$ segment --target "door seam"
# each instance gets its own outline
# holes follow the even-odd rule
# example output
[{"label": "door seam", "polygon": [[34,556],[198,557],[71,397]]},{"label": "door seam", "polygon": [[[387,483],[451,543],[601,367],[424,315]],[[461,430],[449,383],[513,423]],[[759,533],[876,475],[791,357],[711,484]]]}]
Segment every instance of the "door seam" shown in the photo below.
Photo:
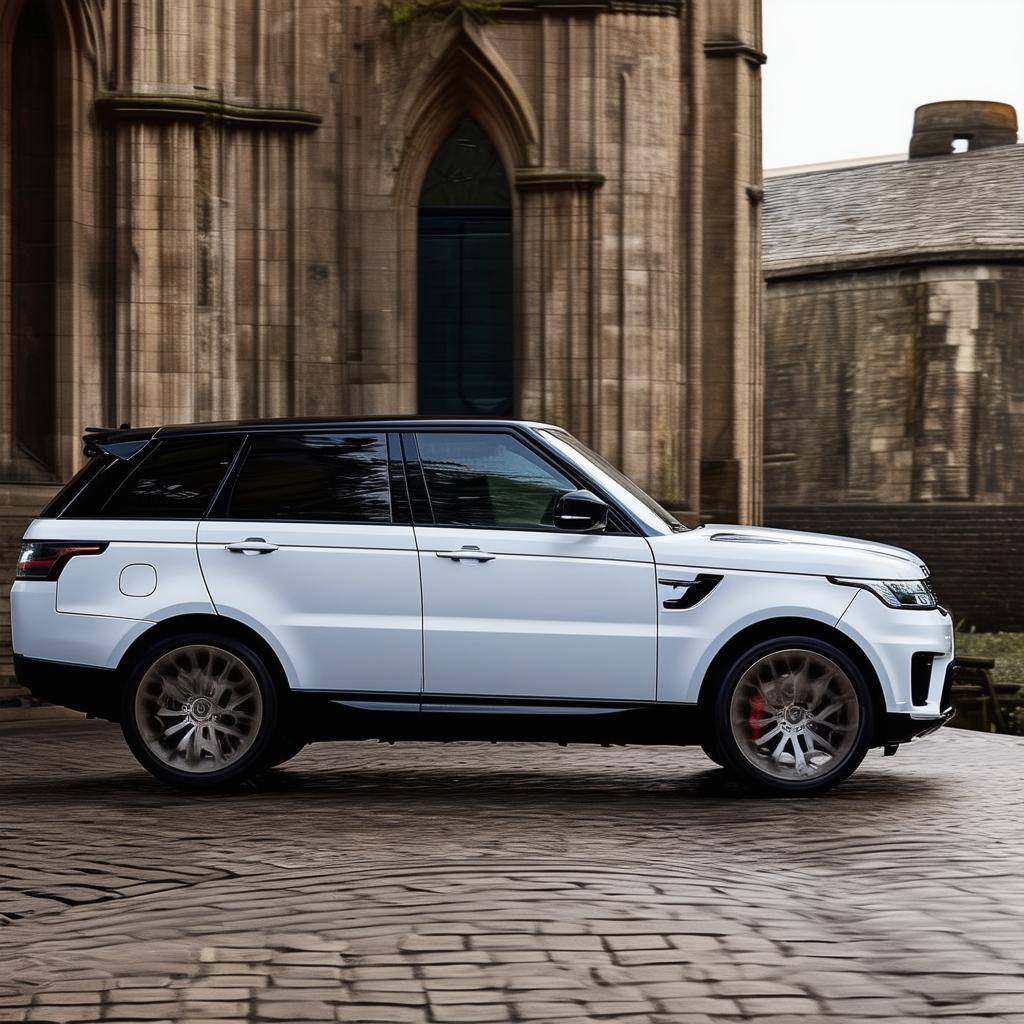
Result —
[{"label": "door seam", "polygon": [[426,669],[425,652],[425,597],[423,585],[422,559],[423,555],[419,545],[416,523],[412,523],[413,538],[416,551],[416,562],[418,583],[421,601],[421,627],[420,631],[421,641],[421,664],[419,693],[420,697],[419,708],[422,712],[423,698],[425,691],[425,673]]}]

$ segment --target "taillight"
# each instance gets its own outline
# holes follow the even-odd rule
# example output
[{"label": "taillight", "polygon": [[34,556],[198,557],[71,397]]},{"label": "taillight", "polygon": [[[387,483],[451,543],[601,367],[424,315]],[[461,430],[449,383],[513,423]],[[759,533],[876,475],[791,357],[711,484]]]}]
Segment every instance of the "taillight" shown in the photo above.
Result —
[{"label": "taillight", "polygon": [[16,580],[55,580],[71,558],[80,555],[94,555],[102,553],[109,546],[105,543],[69,541],[30,541],[23,542],[15,574]]}]

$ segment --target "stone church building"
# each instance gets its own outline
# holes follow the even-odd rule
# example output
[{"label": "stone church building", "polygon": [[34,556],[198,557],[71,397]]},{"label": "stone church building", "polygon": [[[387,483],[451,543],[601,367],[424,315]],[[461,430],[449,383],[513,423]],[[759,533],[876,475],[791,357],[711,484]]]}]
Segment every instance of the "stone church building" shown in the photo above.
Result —
[{"label": "stone church building", "polygon": [[581,435],[683,516],[753,521],[760,516],[760,0],[509,0],[479,19],[453,0],[444,14],[399,26],[380,0],[0,0],[0,537],[8,565],[25,522],[82,461],[80,435],[88,424],[161,423],[259,416],[407,413],[512,415],[556,421]]}]

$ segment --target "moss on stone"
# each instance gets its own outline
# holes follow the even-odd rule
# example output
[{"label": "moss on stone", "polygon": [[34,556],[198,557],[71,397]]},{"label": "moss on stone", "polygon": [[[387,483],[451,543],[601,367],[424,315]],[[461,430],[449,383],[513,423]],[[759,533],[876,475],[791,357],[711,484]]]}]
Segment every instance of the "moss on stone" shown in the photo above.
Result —
[{"label": "moss on stone", "polygon": [[460,12],[465,12],[481,20],[492,17],[500,7],[500,0],[384,0],[383,5],[387,16],[393,25],[398,26],[408,25],[423,17],[435,17],[444,18]]}]

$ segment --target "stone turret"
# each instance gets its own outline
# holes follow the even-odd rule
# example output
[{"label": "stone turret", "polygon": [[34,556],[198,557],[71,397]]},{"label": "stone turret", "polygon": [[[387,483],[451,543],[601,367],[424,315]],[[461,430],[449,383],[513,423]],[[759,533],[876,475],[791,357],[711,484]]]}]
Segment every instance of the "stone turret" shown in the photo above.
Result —
[{"label": "stone turret", "polygon": [[1018,124],[1015,107],[1001,102],[958,100],[928,103],[915,110],[913,133],[909,150],[910,158],[939,156],[1017,143]]}]

